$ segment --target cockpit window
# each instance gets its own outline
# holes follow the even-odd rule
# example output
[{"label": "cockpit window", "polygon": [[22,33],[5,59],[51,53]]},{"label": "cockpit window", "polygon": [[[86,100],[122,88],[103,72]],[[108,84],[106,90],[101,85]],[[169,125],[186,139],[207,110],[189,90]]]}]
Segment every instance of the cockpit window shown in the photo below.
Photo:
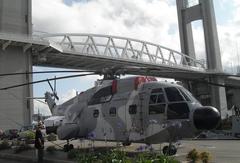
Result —
[{"label": "cockpit window", "polygon": [[155,104],[157,99],[157,95],[151,95],[150,98],[149,104]]},{"label": "cockpit window", "polygon": [[150,98],[149,101],[149,114],[158,114],[165,113],[166,102],[162,88],[156,88],[158,89],[153,89],[151,92]]},{"label": "cockpit window", "polygon": [[172,103],[168,105],[167,114],[167,118],[170,119],[185,119],[189,118],[189,108],[186,102],[182,102],[178,103]]},{"label": "cockpit window", "polygon": [[200,102],[193,96],[191,92],[190,92],[186,89],[185,88],[181,88],[182,91],[186,93],[185,94],[191,99],[191,101],[199,102],[198,103]]},{"label": "cockpit window", "polygon": [[169,102],[184,101],[183,97],[182,96],[178,90],[177,88],[173,87],[167,87],[169,88],[165,88],[166,94],[169,101]]},{"label": "cockpit window", "polygon": [[185,92],[181,89],[179,89],[179,90],[184,97],[186,101],[191,101],[191,100]]},{"label": "cockpit window", "polygon": [[110,101],[112,96],[112,91],[111,87],[112,88],[111,86],[106,86],[108,87],[105,87],[99,90],[93,95],[88,104],[89,105],[91,105],[103,103]]}]

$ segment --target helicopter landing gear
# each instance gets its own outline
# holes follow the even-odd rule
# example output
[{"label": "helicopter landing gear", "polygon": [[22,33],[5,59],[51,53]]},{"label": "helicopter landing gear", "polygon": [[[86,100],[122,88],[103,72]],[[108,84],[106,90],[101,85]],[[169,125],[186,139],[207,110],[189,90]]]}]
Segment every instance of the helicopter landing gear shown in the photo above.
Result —
[{"label": "helicopter landing gear", "polygon": [[69,144],[69,140],[67,140],[67,145],[66,143],[63,147],[64,152],[67,152],[73,149],[74,149],[74,148],[73,144]]},{"label": "helicopter landing gear", "polygon": [[175,155],[177,151],[177,148],[173,145],[170,144],[169,146],[164,146],[162,151],[164,155],[168,155],[169,156]]},{"label": "helicopter landing gear", "polygon": [[130,146],[131,144],[131,142],[130,141],[129,141],[122,142],[122,145],[125,146]]}]

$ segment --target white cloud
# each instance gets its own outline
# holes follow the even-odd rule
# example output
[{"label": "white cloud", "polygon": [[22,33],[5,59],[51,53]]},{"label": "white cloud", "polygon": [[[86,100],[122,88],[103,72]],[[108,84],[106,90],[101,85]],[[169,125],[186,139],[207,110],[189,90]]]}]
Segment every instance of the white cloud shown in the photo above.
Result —
[{"label": "white cloud", "polygon": [[[238,0],[232,0],[234,8],[232,9],[233,15],[236,15],[230,19],[227,24],[222,25],[218,25],[218,32],[219,36],[220,46],[222,57],[222,61],[224,66],[227,67],[234,67],[239,66],[240,59],[239,61],[240,53],[239,55],[240,49],[240,17],[237,15],[240,15],[240,1]],[[229,0],[228,2],[224,2],[226,3],[230,3]],[[237,69],[233,70],[236,71],[236,70]]]},{"label": "white cloud", "polygon": [[47,105],[48,104],[45,104],[41,102],[37,101],[39,100],[34,100],[34,113],[37,114],[38,112],[38,111],[44,115],[51,115],[51,113]]},{"label": "white cloud", "polygon": [[57,100],[57,104],[62,104],[62,103],[67,101],[72,98],[76,96],[77,90],[73,89],[72,89],[70,90],[69,90],[65,93],[60,95],[59,100],[58,102]]},{"label": "white cloud", "polygon": [[[127,37],[144,40],[163,45],[176,50],[180,51],[180,47],[177,23],[177,13],[175,3],[174,1],[162,0],[131,0],[133,1],[125,0],[93,0],[82,3],[78,1],[69,6],[65,4],[62,0],[33,0],[33,19],[34,29],[51,33],[87,33],[106,34]],[[222,56],[223,65],[227,66],[232,62],[236,65],[236,54],[236,44],[239,40],[240,34],[240,17],[236,16],[226,22],[229,23],[222,25],[218,25],[218,31]],[[202,30],[197,26],[192,29],[196,33],[195,40],[196,53],[199,59],[203,58],[205,51],[205,47],[203,44],[202,34]],[[232,0],[234,8],[232,9],[233,15],[240,15],[240,4],[239,0]],[[229,2],[230,1],[223,0],[214,3],[220,3],[220,7]]]},{"label": "white cloud", "polygon": [[[166,0],[134,0],[130,1],[126,0],[93,0],[86,3],[74,3],[69,7],[60,0],[33,0],[33,18],[34,30],[44,31],[51,33],[87,33],[106,34],[122,36],[145,40],[171,47],[175,49],[179,50],[179,41],[177,31],[177,24],[176,7]],[[176,28],[173,32],[173,34],[169,34],[170,27],[174,27]]]}]

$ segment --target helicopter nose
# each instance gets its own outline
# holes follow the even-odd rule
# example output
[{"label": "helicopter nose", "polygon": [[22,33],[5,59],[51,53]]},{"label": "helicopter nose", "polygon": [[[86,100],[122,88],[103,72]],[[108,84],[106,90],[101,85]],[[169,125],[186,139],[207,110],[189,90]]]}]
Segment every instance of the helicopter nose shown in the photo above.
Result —
[{"label": "helicopter nose", "polygon": [[221,118],[220,113],[216,108],[209,106],[204,106],[200,108],[198,108],[196,109],[193,114],[193,121],[196,128],[196,129],[201,130],[210,130],[216,128],[217,126],[220,122]]}]

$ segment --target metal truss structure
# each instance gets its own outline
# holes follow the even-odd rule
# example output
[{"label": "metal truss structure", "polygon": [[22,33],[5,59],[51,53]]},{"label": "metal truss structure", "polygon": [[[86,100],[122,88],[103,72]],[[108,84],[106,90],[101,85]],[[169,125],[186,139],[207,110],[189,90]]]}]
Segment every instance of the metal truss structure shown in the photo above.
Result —
[{"label": "metal truss structure", "polygon": [[85,34],[52,34],[50,35],[44,35],[39,37],[44,40],[54,41],[59,47],[58,48],[61,52],[66,53],[77,53],[80,55],[101,56],[108,57],[116,59],[123,59],[131,61],[143,62],[152,64],[156,64],[182,67],[191,69],[200,68],[204,69],[204,64],[197,60],[186,55],[171,49],[152,43],[139,40],[122,37],[112,36],[107,35]]},{"label": "metal truss structure", "polygon": [[4,51],[9,46],[22,46],[23,52],[29,51],[32,53],[34,65],[54,67],[69,68],[75,69],[96,70],[107,67],[122,66],[130,66],[147,67],[153,70],[146,72],[140,70],[131,72],[131,74],[137,74],[176,78],[193,78],[197,73],[196,78],[201,77],[206,74],[206,69],[204,64],[199,61],[184,54],[163,46],[144,41],[122,37],[92,34],[52,34],[36,35],[29,37],[6,34],[0,34],[0,43]]}]

